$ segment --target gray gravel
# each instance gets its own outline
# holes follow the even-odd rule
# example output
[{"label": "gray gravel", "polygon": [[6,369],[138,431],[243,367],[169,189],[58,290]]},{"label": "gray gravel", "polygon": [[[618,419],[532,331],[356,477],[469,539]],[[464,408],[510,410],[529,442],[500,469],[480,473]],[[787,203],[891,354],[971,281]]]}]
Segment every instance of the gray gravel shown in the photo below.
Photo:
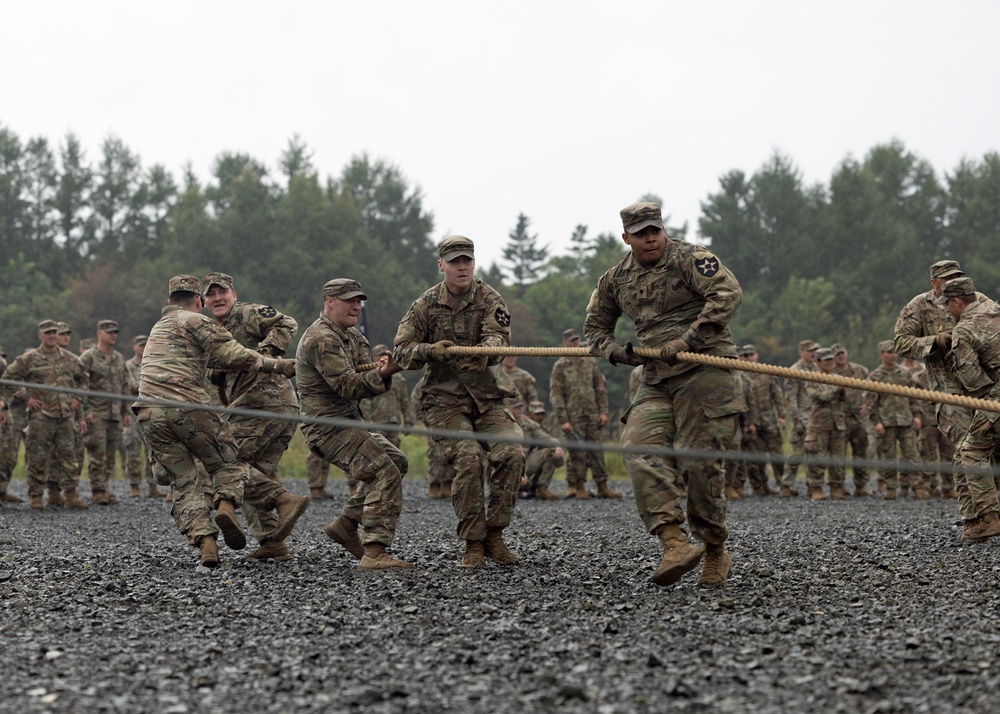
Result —
[{"label": "gray gravel", "polygon": [[[289,541],[296,558],[289,562],[252,564],[220,545],[224,565],[213,573],[195,569],[196,553],[177,535],[163,502],[125,500],[123,483],[115,483],[121,505],[85,511],[29,511],[22,505],[0,509],[0,636],[3,658],[0,711],[227,712],[357,711],[376,712],[672,711],[757,712],[821,711],[900,712],[987,711],[1000,695],[1000,596],[996,587],[1000,543],[961,544],[955,502],[871,499],[813,503],[803,499],[753,498],[730,504],[734,574],[721,590],[697,589],[694,572],[673,588],[657,589],[648,579],[660,556],[657,542],[642,532],[627,483],[614,486],[627,494],[623,501],[521,501],[506,540],[524,561],[520,567],[462,571],[450,503],[426,500],[422,482],[410,480],[394,553],[417,563],[416,571],[358,575],[353,559],[322,534],[322,526],[337,514],[347,491],[342,480],[331,484],[339,500],[312,504]],[[289,488],[305,494],[305,483],[292,481]],[[11,491],[23,495],[24,482],[15,482]]]}]

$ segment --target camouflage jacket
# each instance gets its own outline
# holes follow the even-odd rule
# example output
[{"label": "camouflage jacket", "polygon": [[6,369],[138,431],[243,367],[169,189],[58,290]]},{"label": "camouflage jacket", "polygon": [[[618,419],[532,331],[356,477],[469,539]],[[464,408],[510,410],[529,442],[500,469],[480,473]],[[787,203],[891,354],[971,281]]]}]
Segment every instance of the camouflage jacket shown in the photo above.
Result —
[{"label": "camouflage jacket", "polygon": [[[812,383],[802,380],[790,379],[785,382],[785,394],[788,419],[803,426],[808,424],[811,411],[811,404],[809,392],[806,386]],[[807,366],[800,358],[789,368],[814,372],[819,371],[819,367],[814,363]]]},{"label": "camouflage jacket", "polygon": [[[89,389],[94,392],[102,392],[129,396],[128,377],[124,356],[115,350],[108,354],[103,353],[95,346],[82,354],[80,360],[84,370],[88,376]],[[131,400],[114,400],[107,398],[88,396],[83,402],[83,412],[99,418],[115,421],[121,421],[131,405]]]},{"label": "camouflage jacket", "polygon": [[[89,389],[87,374],[83,368],[80,359],[67,350],[58,347],[53,352],[47,352],[39,348],[28,350],[14,360],[2,374],[5,379],[30,383],[79,389]],[[42,402],[40,413],[45,416],[57,418],[75,417],[79,415],[80,405],[84,401],[80,397],[62,392],[28,389],[25,393],[21,388],[4,386],[2,392],[2,400],[10,405],[15,393],[22,392],[26,401],[30,399],[36,399]]]},{"label": "camouflage jacket", "polygon": [[[913,418],[922,418],[922,401],[905,397],[869,391],[866,396],[869,412],[869,417],[874,424],[882,423],[885,427],[897,427],[912,426]],[[916,388],[920,388],[909,371],[898,365],[888,371],[881,365],[869,373],[869,379],[873,381]]]},{"label": "camouflage jacket", "polygon": [[526,407],[530,402],[539,400],[538,394],[536,378],[528,371],[515,366],[514,370],[508,372],[501,367],[501,370],[511,379],[524,402]]},{"label": "camouflage jacket", "polygon": [[382,378],[377,369],[357,371],[358,365],[371,363],[371,347],[361,331],[355,327],[343,330],[334,325],[324,312],[305,332],[296,351],[296,376],[302,415],[360,419],[359,400],[383,394],[390,388],[391,380]]},{"label": "camouflage jacket", "polygon": [[641,384],[643,366],[641,365],[633,368],[629,375],[628,392],[628,404],[631,404]]},{"label": "camouflage jacket", "polygon": [[[248,303],[236,302],[220,322],[241,345],[269,356],[280,356],[286,353],[297,331],[297,323],[294,319],[279,312],[270,306]],[[285,376],[275,373],[241,372],[227,372],[222,390],[227,404],[231,406],[252,409],[269,409],[284,407],[294,410],[298,407],[298,401],[290,380]]]},{"label": "camouflage jacket", "polygon": [[[667,238],[664,256],[653,266],[642,266],[631,252],[601,277],[589,301],[584,327],[585,334],[592,348],[607,358],[618,345],[614,332],[619,318],[624,314],[634,321],[637,338],[642,346],[656,348],[680,337],[688,343],[690,351],[725,357],[736,357],[735,345],[728,323],[742,301],[742,290],[736,279],[706,247]],[[648,360],[641,377],[646,384],[655,384],[665,379],[697,368],[697,364],[680,362],[672,366],[660,360]]]},{"label": "camouflage jacket", "polygon": [[845,403],[845,395],[835,386],[827,384],[811,382],[804,382],[810,405],[808,416],[807,433],[814,433],[820,431],[846,430],[846,425],[844,409]]},{"label": "camouflage jacket", "polygon": [[141,366],[141,362],[134,356],[125,361],[125,365],[128,382],[128,393],[133,396],[137,396],[139,391],[139,386]]},{"label": "camouflage jacket", "polygon": [[526,445],[524,452],[526,456],[532,452],[545,448],[553,448],[559,446],[559,441],[550,434],[542,425],[537,423],[524,414],[518,422],[526,439],[541,441],[546,443],[545,447],[536,444]]},{"label": "camouflage jacket", "polygon": [[134,412],[146,405],[144,399],[161,399],[206,404],[211,402],[207,381],[207,367],[242,370],[259,369],[262,359],[261,355],[240,345],[226,329],[213,319],[202,314],[185,310],[175,304],[162,307],[162,316],[150,332],[140,369],[139,396],[133,407]]},{"label": "camouflage jacket", "polygon": [[743,399],[745,407],[742,412],[743,416],[743,424],[754,424],[758,423],[756,413],[751,411],[751,405],[749,401],[749,397],[752,385],[749,373],[738,370],[733,370],[733,373],[737,380]]},{"label": "camouflage jacket", "polygon": [[454,409],[464,413],[483,412],[495,401],[517,396],[517,390],[510,378],[498,366],[502,356],[489,357],[487,369],[480,373],[458,369],[463,361],[458,359],[443,363],[425,361],[426,348],[439,341],[448,340],[459,346],[509,347],[510,314],[500,294],[484,282],[476,280],[467,293],[458,297],[452,296],[443,282],[429,289],[414,301],[400,323],[394,342],[394,359],[403,369],[418,369],[426,364],[425,377],[421,403]]},{"label": "camouflage jacket", "polygon": [[[865,393],[863,390],[847,388],[845,394],[845,414],[850,417],[861,419],[861,408],[865,401]],[[867,368],[860,364],[852,362],[848,362],[844,370],[839,370],[835,364],[831,373],[839,376],[858,379],[867,379],[869,372]]]},{"label": "camouflage jacket", "polygon": [[552,410],[560,424],[573,421],[573,418],[589,417],[595,419],[601,414],[608,414],[609,398],[605,379],[593,357],[562,357],[555,362],[551,373],[549,398]]},{"label": "camouflage jacket", "polygon": [[[968,395],[1000,401],[1000,339],[1000,305],[990,301],[985,303],[973,303],[966,307],[953,331],[953,338],[949,368]],[[992,423],[1000,417],[997,412],[979,412]]]},{"label": "camouflage jacket", "polygon": [[759,426],[766,425],[777,427],[777,420],[786,418],[786,413],[784,399],[778,380],[770,375],[754,373],[747,373],[750,381],[748,397],[748,411],[750,415],[748,423]]},{"label": "camouflage jacket", "polygon": [[391,424],[413,426],[414,420],[407,383],[402,374],[397,374],[392,375],[390,388],[383,393],[362,402],[360,406],[361,414],[365,421],[383,424]]}]

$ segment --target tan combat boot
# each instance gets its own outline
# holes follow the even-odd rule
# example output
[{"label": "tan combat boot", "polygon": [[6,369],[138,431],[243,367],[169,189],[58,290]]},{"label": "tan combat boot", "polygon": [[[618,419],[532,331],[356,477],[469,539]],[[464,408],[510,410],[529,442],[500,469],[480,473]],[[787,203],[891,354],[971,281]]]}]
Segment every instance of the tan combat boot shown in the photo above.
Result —
[{"label": "tan combat boot", "polygon": [[139,485],[137,484],[132,484],[130,487],[128,497],[137,499],[141,497]]},{"label": "tan combat boot", "polygon": [[151,498],[156,497],[162,497],[164,494],[159,489],[155,483],[149,483],[147,490],[147,497]]},{"label": "tan combat boot", "polygon": [[291,532],[296,522],[307,509],[309,502],[309,498],[305,496],[298,496],[283,490],[274,501],[278,516],[278,523],[274,531],[268,537],[273,540],[284,540]]},{"label": "tan combat boot", "polygon": [[360,560],[364,555],[364,548],[361,543],[358,533],[358,523],[344,515],[342,515],[325,526],[324,533],[330,538],[341,545],[349,552]]},{"label": "tan combat boot", "polygon": [[199,542],[200,554],[200,565],[207,568],[215,568],[219,566],[220,562],[216,540],[214,536],[206,535],[201,537]]},{"label": "tan combat boot", "polygon": [[265,540],[258,549],[246,556],[246,560],[255,562],[271,560],[280,562],[290,560],[292,556],[288,547],[285,541]]},{"label": "tan combat boot", "polygon": [[992,512],[971,521],[963,528],[963,535],[967,540],[974,541],[982,541],[1000,534],[1000,515],[996,512]]},{"label": "tan combat boot", "polygon": [[464,568],[480,568],[485,566],[485,562],[484,545],[482,540],[467,540],[464,554],[460,565]]},{"label": "tan combat boot", "polygon": [[[598,482],[597,498],[616,499],[622,498],[621,494],[611,490],[606,482]],[[537,498],[537,491],[536,496]]]},{"label": "tan combat boot", "polygon": [[663,556],[652,577],[653,582],[660,586],[666,586],[675,583],[686,573],[694,568],[705,553],[705,548],[699,545],[695,545],[689,542],[685,533],[678,525],[666,525],[660,527],[656,534],[663,547]]},{"label": "tan combat boot", "polygon": [[44,508],[42,494],[35,494],[29,495],[28,508],[33,509],[40,510]]},{"label": "tan combat boot", "polygon": [[735,487],[727,485],[724,490],[727,500],[739,500],[743,498],[743,494],[738,490]]},{"label": "tan combat boot", "polygon": [[49,487],[48,494],[48,507],[61,508],[65,506],[65,501],[59,487]]},{"label": "tan combat boot", "polygon": [[855,486],[854,492],[854,496],[859,498],[863,497],[867,497],[869,495],[864,485]]},{"label": "tan combat boot", "polygon": [[485,555],[498,564],[503,565],[511,565],[519,563],[519,559],[512,553],[508,549],[504,541],[502,528],[489,528],[483,546]]},{"label": "tan combat boot", "polygon": [[592,498],[591,493],[586,489],[585,481],[581,480],[575,484],[574,489],[575,497],[579,500],[587,500]]},{"label": "tan combat boot", "polygon": [[92,489],[91,502],[97,505],[112,505],[107,491],[96,489]]},{"label": "tan combat boot", "polygon": [[415,567],[414,564],[405,561],[394,559],[385,552],[385,546],[379,543],[365,544],[362,557],[357,568],[360,571],[377,571],[395,569],[411,569]]},{"label": "tan combat boot", "polygon": [[827,500],[827,496],[823,493],[823,489],[820,485],[820,487],[808,487],[807,490],[809,497],[814,501],[820,501]]},{"label": "tan combat boot", "polygon": [[71,487],[65,490],[65,505],[67,508],[78,509],[87,509],[88,505],[80,498],[76,489]]},{"label": "tan combat boot", "polygon": [[719,545],[707,545],[702,570],[696,583],[701,586],[721,586],[728,578],[731,567],[731,557],[724,543]]},{"label": "tan combat boot", "polygon": [[830,490],[830,494],[829,496],[830,500],[845,500],[846,492],[842,484],[837,484],[835,485],[831,485]]},{"label": "tan combat boot", "polygon": [[883,495],[884,500],[895,500],[897,497],[897,493],[895,489],[890,488],[886,488]]},{"label": "tan combat boot", "polygon": [[441,488],[440,484],[430,483],[428,489],[428,496],[427,496],[429,500],[437,500],[442,498],[441,492]]},{"label": "tan combat boot", "polygon": [[324,488],[310,488],[310,496],[309,496],[311,500],[328,500],[330,497]]},{"label": "tan combat boot", "polygon": [[886,487],[884,482],[882,481],[878,481],[876,485],[876,491],[883,494],[886,493]]},{"label": "tan combat boot", "polygon": [[946,488],[942,489],[941,496],[942,499],[957,499],[958,495],[957,491],[951,487]]},{"label": "tan combat boot", "polygon": [[545,486],[541,486],[536,489],[535,494],[535,499],[546,500],[558,500],[558,496],[550,491]]},{"label": "tan combat boot", "polygon": [[219,501],[216,511],[215,521],[216,525],[220,530],[228,547],[234,550],[242,550],[246,545],[246,536],[235,514],[235,507],[232,501],[223,499]]},{"label": "tan combat boot", "polygon": [[917,500],[927,500],[931,498],[931,495],[929,491],[923,488],[917,488],[914,492],[914,498]]},{"label": "tan combat boot", "polygon": [[174,499],[173,489],[172,487],[167,489],[164,495],[164,502],[168,503],[172,503]]},{"label": "tan combat boot", "polygon": [[15,495],[8,492],[3,492],[0,496],[0,502],[7,503],[23,503],[23,500]]}]

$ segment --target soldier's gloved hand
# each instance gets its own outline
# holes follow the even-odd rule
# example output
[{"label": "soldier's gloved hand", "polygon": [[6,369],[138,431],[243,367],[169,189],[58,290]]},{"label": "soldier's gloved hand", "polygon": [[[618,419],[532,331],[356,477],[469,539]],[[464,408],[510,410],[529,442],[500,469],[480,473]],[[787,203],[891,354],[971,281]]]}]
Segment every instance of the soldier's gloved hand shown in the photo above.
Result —
[{"label": "soldier's gloved hand", "polygon": [[271,345],[261,345],[263,346],[258,346],[257,351],[266,357],[279,357],[281,353],[275,346]]},{"label": "soldier's gloved hand", "polygon": [[489,356],[485,355],[469,356],[464,358],[458,363],[457,368],[461,372],[477,374],[482,373],[487,369]]},{"label": "soldier's gloved hand", "polygon": [[677,363],[677,353],[689,350],[689,344],[684,340],[679,338],[667,342],[660,350],[660,359],[672,366]]},{"label": "soldier's gloved hand", "polygon": [[451,358],[447,352],[448,348],[454,346],[453,342],[449,340],[442,340],[425,347],[423,356],[425,360],[437,362],[448,362]]},{"label": "soldier's gloved hand", "polygon": [[941,352],[944,353],[951,349],[952,341],[952,331],[949,330],[938,333],[935,337],[934,343],[936,348]]},{"label": "soldier's gloved hand", "polygon": [[277,373],[287,377],[291,377],[295,376],[295,361],[286,359],[263,358],[261,366],[259,371],[266,373]]},{"label": "soldier's gloved hand", "polygon": [[635,353],[632,343],[628,342],[623,346],[618,346],[613,349],[608,358],[609,362],[613,365],[623,364],[631,366],[639,366],[645,364],[646,360]]}]

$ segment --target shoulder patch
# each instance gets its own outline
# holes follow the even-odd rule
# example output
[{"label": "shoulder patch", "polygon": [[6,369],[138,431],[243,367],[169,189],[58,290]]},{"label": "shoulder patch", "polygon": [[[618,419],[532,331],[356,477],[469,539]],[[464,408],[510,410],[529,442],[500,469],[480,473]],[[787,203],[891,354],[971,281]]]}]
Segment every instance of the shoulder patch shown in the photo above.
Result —
[{"label": "shoulder patch", "polygon": [[494,317],[498,324],[503,327],[509,327],[511,320],[510,314],[503,306],[497,306]]},{"label": "shoulder patch", "polygon": [[273,307],[269,306],[262,306],[257,309],[258,314],[262,317],[267,318],[272,318],[277,315],[277,311]]},{"label": "shoulder patch", "polygon": [[719,260],[713,254],[704,254],[703,257],[696,258],[694,265],[696,270],[702,275],[706,277],[711,277],[717,274],[720,268]]}]

